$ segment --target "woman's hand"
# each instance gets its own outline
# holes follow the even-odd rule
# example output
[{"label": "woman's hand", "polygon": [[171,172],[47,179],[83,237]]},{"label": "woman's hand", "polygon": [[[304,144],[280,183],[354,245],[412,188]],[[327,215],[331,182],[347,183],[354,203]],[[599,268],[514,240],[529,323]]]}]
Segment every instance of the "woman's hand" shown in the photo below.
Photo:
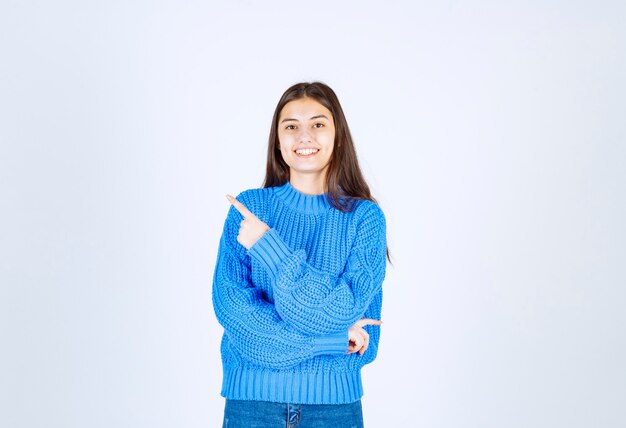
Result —
[{"label": "woman's hand", "polygon": [[380,326],[383,321],[365,318],[358,321],[348,330],[349,340],[348,354],[356,353],[357,352],[362,356],[367,349],[369,344],[369,335],[363,327],[366,325],[373,325]]},{"label": "woman's hand", "polygon": [[239,233],[236,240],[248,250],[270,229],[269,226],[260,220],[241,203],[237,199],[230,195],[225,195],[228,200],[242,215],[244,217],[240,225]]}]

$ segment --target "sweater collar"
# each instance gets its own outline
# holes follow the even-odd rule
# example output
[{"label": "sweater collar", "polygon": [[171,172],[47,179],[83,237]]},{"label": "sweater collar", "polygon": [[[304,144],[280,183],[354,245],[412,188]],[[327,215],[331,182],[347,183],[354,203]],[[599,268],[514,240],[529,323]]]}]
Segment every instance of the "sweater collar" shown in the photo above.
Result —
[{"label": "sweater collar", "polygon": [[325,212],[331,206],[327,199],[327,194],[313,195],[308,195],[299,191],[293,187],[288,180],[284,185],[274,188],[274,193],[288,206],[294,209],[294,210],[308,214],[319,214]]}]

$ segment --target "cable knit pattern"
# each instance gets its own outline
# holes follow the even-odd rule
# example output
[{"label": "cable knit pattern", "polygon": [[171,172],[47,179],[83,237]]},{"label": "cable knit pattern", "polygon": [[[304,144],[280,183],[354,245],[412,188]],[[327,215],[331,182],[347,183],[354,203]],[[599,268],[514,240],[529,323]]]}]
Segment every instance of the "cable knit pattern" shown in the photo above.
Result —
[{"label": "cable knit pattern", "polygon": [[360,368],[375,358],[378,349],[379,327],[365,327],[370,335],[370,345],[364,355],[347,354],[348,330],[360,317],[380,319],[383,280],[385,275],[386,257],[385,218],[378,205],[370,201],[358,200],[351,212],[345,213],[331,207],[324,195],[305,195],[287,183],[281,187],[247,190],[236,198],[271,228],[248,252],[236,239],[242,217],[233,207],[229,210],[220,244],[213,284],[213,302],[216,315],[225,330],[221,348],[224,373],[222,396],[232,399],[258,400],[308,404],[341,404],[357,401],[362,395]]}]

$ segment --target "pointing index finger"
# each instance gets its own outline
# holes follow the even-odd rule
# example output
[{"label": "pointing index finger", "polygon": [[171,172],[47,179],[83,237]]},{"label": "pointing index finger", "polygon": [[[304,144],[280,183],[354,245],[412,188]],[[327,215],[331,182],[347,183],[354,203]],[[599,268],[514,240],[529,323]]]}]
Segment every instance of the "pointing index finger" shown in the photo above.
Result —
[{"label": "pointing index finger", "polygon": [[244,205],[235,198],[232,196],[227,194],[226,197],[231,204],[235,207],[236,210],[242,214],[244,218],[247,218],[254,217],[254,214],[247,209]]},{"label": "pointing index finger", "polygon": [[358,320],[356,324],[361,327],[365,326],[366,325],[373,325],[380,326],[382,323],[382,321],[373,319],[365,318]]}]

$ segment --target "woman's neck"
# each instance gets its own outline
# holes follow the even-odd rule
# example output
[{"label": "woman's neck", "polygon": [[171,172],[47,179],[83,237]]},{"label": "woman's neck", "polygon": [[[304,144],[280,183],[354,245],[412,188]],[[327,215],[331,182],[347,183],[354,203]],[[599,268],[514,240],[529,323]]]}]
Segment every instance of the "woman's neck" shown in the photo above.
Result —
[{"label": "woman's neck", "polygon": [[292,171],[290,175],[290,184],[297,190],[308,195],[317,195],[324,194],[326,191],[325,174],[303,174],[295,173]]}]

